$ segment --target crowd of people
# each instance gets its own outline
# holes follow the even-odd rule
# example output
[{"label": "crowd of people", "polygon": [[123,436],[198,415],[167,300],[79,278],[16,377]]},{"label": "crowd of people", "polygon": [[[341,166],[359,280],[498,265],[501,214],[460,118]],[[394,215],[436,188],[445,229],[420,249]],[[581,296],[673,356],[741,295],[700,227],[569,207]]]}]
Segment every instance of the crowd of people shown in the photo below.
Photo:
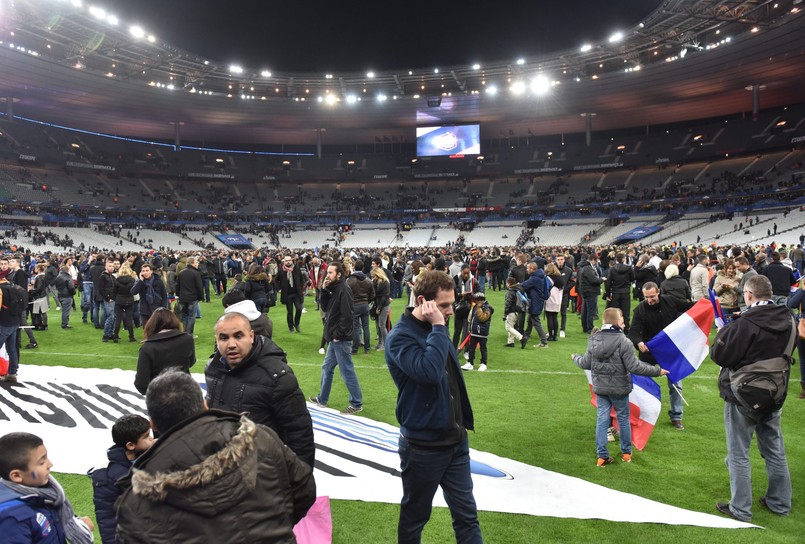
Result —
[{"label": "crowd of people", "polygon": [[[565,338],[568,314],[577,313],[588,340],[588,353],[574,355],[575,364],[591,370],[599,409],[595,441],[599,467],[613,463],[607,444],[617,434],[609,413],[613,407],[620,427],[621,461],[632,462],[628,417],[629,372],[657,376],[666,374],[646,343],[712,290],[731,322],[719,331],[712,358],[728,372],[777,351],[784,356],[793,325],[799,324],[799,361],[805,350],[805,319],[791,320],[790,308],[802,312],[805,301],[803,282],[791,294],[805,263],[802,246],[762,247],[545,247],[527,251],[516,248],[390,249],[340,250],[158,251],[39,255],[26,251],[0,257],[0,340],[9,354],[9,368],[0,383],[18,382],[22,330],[29,334],[28,350],[39,347],[33,331],[46,329],[50,299],[62,311],[61,328],[70,329],[73,314],[103,333],[102,342],[119,342],[121,327],[132,342],[141,340],[134,387],[145,395],[150,421],[125,415],[113,427],[108,468],[93,473],[97,522],[105,541],[143,541],[135,529],[144,518],[152,525],[147,541],[173,540],[188,535],[247,540],[270,534],[283,541],[315,500],[313,426],[306,401],[328,407],[336,367],[349,391],[344,416],[363,411],[364,397],[352,358],[372,350],[382,351],[396,386],[403,490],[398,528],[399,542],[419,542],[438,485],[444,490],[458,542],[482,542],[470,475],[468,433],[475,425],[463,373],[486,371],[493,363],[488,343],[494,315],[502,315],[507,341],[501,348],[526,349],[533,335],[535,349],[544,350]],[[6,534],[34,533],[44,518],[63,542],[91,542],[92,520],[76,516],[52,474],[43,440],[26,432],[0,437],[0,531]],[[732,499],[716,506],[722,513],[743,521],[752,520],[747,448],[756,432],[769,470],[769,489],[760,504],[785,516],[791,508],[791,489],[782,441],[779,407],[759,415],[745,410],[722,383]],[[320,391],[306,400],[284,351],[274,342],[274,322],[267,315],[283,311],[288,334],[299,334],[306,296],[312,296],[323,323],[319,353],[324,356]],[[194,326],[202,303],[213,295],[221,296],[225,311],[215,324],[215,352],[205,366],[206,398],[188,374],[196,362]],[[671,424],[683,431],[682,382],[668,380]],[[748,338],[767,334],[764,350],[726,348],[719,338]],[[214,505],[234,497],[248,523],[221,524],[229,514]],[[396,324],[389,323],[389,308],[393,298],[407,299],[406,309]],[[496,311],[486,294],[501,291],[505,303]],[[211,479],[209,469],[232,476]],[[799,396],[805,400],[805,372]],[[599,321],[599,298],[606,307]]]}]

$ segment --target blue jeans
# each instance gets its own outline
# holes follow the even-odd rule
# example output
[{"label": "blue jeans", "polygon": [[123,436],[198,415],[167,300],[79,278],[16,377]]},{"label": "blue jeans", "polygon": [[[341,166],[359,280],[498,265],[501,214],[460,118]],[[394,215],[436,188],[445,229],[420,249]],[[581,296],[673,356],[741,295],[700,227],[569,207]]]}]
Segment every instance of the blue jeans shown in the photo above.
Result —
[{"label": "blue jeans", "polygon": [[103,323],[104,337],[109,338],[113,338],[114,321],[115,317],[114,310],[115,305],[114,300],[110,302],[102,302],[103,316]]},{"label": "blue jeans", "polygon": [[781,429],[781,409],[764,416],[751,414],[744,408],[726,401],[724,412],[727,448],[726,464],[729,472],[731,493],[730,508],[736,517],[747,520],[752,519],[752,491],[750,457],[749,452],[753,434],[757,434],[757,443],[759,451],[765,462],[768,481],[768,486],[765,493],[766,503],[770,510],[783,516],[790,512],[792,499],[792,486],[786,457]]},{"label": "blue jeans", "polygon": [[91,282],[84,282],[82,285],[81,302],[82,318],[84,322],[87,322],[87,315],[89,312],[92,316],[93,302],[92,303],[93,296],[93,291],[94,287]]},{"label": "blue jeans", "polygon": [[334,341],[329,342],[322,367],[321,389],[318,395],[319,403],[324,405],[328,404],[335,368],[337,365],[349,393],[349,401],[350,405],[357,408],[362,406],[362,394],[355,371],[351,355],[352,342],[347,340]]},{"label": "blue jeans", "polygon": [[361,336],[363,336],[364,349],[368,352],[370,349],[369,322],[368,303],[354,305],[353,324],[353,349],[356,353],[359,348],[361,343]]},{"label": "blue jeans", "polygon": [[468,442],[467,438],[455,445],[442,448],[422,448],[411,444],[401,435],[399,442],[403,490],[398,527],[398,544],[419,544],[421,540],[421,533],[431,514],[433,498],[438,486],[441,486],[445,500],[450,510],[457,543],[472,544],[483,543],[477,515],[477,509],[473,493]]},{"label": "blue jeans", "polygon": [[620,431],[619,430],[621,452],[627,454],[631,454],[631,429],[629,421],[629,395],[619,396],[597,395],[597,420],[595,436],[596,438],[596,449],[598,458],[606,459],[610,457],[608,450],[608,439],[607,434],[608,430],[611,425],[611,409],[614,407]]},{"label": "blue jeans", "polygon": [[202,285],[205,298],[205,300],[208,304],[210,301],[210,279],[207,277],[202,277]]},{"label": "blue jeans", "polygon": [[683,388],[681,382],[671,382],[670,378],[668,378],[668,388],[669,392],[670,408],[668,412],[671,421],[681,421],[683,414],[683,402],[681,392]]},{"label": "blue jeans", "polygon": [[65,298],[60,298],[59,301],[61,308],[61,326],[66,327],[69,323],[69,318],[72,307],[73,301],[73,297],[67,297]]},{"label": "blue jeans", "polygon": [[590,297],[583,297],[582,326],[583,332],[589,333],[594,326],[594,320],[597,313],[598,294]]},{"label": "blue jeans", "polygon": [[383,348],[385,345],[385,341],[388,333],[387,326],[388,319],[390,308],[390,304],[382,308],[378,314],[378,318],[376,322],[376,330],[378,338],[377,345],[379,348]]},{"label": "blue jeans", "polygon": [[8,355],[9,363],[8,374],[13,375],[17,374],[19,362],[19,353],[17,349],[17,335],[19,330],[19,326],[0,326],[0,346],[5,345]]},{"label": "blue jeans", "polygon": [[187,334],[193,335],[195,322],[198,309],[198,302],[196,301],[186,303],[181,303],[182,312],[181,313],[184,330]]},{"label": "blue jeans", "polygon": [[486,274],[479,274],[477,278],[480,292],[485,293],[485,289],[487,280],[487,278]]}]

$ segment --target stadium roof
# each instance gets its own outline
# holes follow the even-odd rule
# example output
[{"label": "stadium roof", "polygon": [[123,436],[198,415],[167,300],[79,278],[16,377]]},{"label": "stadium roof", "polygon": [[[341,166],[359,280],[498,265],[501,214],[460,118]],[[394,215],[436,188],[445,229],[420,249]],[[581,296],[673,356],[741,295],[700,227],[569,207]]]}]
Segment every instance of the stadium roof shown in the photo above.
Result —
[{"label": "stadium roof", "polygon": [[317,129],[325,129],[323,143],[369,143],[379,136],[398,136],[412,141],[416,125],[480,121],[483,138],[583,132],[583,113],[596,113],[592,126],[596,131],[705,118],[751,110],[751,85],[761,86],[761,108],[801,103],[805,86],[805,24],[799,0],[766,1],[667,0],[644,19],[618,36],[585,47],[526,58],[486,63],[482,66],[449,66],[432,69],[325,74],[264,72],[262,67],[232,66],[177,48],[111,17],[70,1],[3,1],[0,29],[0,99],[13,99],[13,114],[73,127],[120,135],[172,139],[176,122],[184,140],[216,142],[315,144]]}]

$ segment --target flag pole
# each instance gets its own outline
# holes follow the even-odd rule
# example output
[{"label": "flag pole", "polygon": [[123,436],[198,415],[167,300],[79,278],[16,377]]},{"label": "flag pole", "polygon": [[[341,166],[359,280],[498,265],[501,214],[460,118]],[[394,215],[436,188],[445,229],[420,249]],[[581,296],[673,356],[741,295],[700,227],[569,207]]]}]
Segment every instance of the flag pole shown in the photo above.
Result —
[{"label": "flag pole", "polygon": [[686,406],[689,406],[689,404],[682,395],[682,394],[679,388],[673,383],[670,383],[671,387],[678,393],[680,397],[683,401]]}]

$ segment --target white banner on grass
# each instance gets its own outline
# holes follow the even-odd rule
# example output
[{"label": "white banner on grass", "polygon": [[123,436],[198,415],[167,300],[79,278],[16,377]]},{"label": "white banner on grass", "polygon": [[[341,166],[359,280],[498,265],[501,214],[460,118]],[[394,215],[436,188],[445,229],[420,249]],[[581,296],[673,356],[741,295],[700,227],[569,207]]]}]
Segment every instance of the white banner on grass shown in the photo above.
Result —
[{"label": "white banner on grass", "polygon": [[[20,370],[23,383],[0,385],[0,435],[15,431],[31,432],[43,437],[56,471],[81,474],[106,464],[106,450],[111,444],[111,426],[116,419],[127,413],[145,414],[144,398],[133,388],[134,371],[27,366]],[[474,492],[480,510],[556,517],[728,528],[753,527],[730,519],[687,510],[653,501],[481,451],[471,450]],[[363,417],[343,416],[333,410],[309,405],[315,429],[317,494],[337,499],[399,504],[402,495],[397,448],[398,428]],[[445,506],[441,493],[436,494],[434,505]],[[202,384],[203,375],[193,375]]]}]

